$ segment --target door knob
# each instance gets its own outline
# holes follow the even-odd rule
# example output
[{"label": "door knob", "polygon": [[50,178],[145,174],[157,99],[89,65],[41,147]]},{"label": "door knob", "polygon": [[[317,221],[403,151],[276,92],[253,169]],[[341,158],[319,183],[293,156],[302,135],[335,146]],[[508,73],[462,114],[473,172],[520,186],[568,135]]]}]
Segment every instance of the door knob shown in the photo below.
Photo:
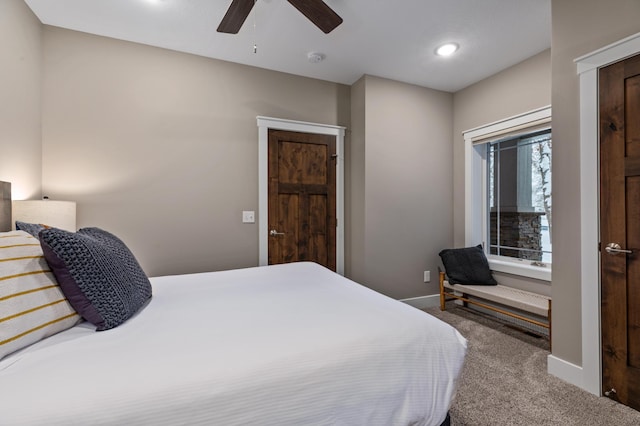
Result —
[{"label": "door knob", "polygon": [[605,248],[605,250],[608,254],[615,255],[622,253],[628,254],[632,254],[634,252],[631,250],[621,249],[620,245],[616,243],[609,243]]},{"label": "door knob", "polygon": [[272,229],[271,229],[269,233],[270,236],[272,236],[285,235],[285,233],[281,232],[276,231],[278,230]]}]

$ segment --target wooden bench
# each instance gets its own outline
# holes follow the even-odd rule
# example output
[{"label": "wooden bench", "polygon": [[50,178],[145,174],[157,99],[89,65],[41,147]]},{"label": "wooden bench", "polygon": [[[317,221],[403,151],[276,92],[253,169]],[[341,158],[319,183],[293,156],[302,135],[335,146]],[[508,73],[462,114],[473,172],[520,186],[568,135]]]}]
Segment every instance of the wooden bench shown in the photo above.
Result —
[{"label": "wooden bench", "polygon": [[[440,309],[444,311],[446,302],[452,300],[459,300],[471,304],[545,328],[549,330],[549,340],[551,343],[551,335],[552,303],[550,297],[527,291],[500,285],[473,285],[451,284],[445,280],[445,273],[441,271],[439,275],[440,285]],[[547,322],[541,321],[482,302],[474,299],[470,299],[469,296],[493,302],[500,305],[513,308],[547,318]],[[462,293],[460,296],[454,292]]]}]

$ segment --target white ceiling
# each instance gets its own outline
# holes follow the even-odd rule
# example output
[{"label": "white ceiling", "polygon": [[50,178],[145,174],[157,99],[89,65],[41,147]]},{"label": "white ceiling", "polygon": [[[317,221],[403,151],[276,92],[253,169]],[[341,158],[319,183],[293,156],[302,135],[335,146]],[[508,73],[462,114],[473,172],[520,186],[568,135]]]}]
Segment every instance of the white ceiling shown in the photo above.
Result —
[{"label": "white ceiling", "polygon": [[[235,35],[217,33],[216,29],[232,0],[24,0],[44,24],[150,45],[350,85],[364,74],[368,74],[446,91],[454,92],[551,47],[551,0],[325,0],[345,21],[330,34],[324,34],[285,0],[259,0],[239,33]],[[434,56],[434,50],[439,44],[450,41],[458,43],[461,49],[455,56],[447,58]],[[322,53],[327,57],[321,63],[309,63],[307,54],[313,51]],[[257,44],[257,54],[252,50]]]}]

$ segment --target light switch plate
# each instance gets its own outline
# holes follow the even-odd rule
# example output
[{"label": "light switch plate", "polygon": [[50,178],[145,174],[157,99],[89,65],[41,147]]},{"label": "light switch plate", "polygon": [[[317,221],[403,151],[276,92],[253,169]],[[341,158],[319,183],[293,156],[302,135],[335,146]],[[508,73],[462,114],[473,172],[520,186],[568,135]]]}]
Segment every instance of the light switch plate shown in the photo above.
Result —
[{"label": "light switch plate", "polygon": [[243,211],[242,214],[242,219],[243,223],[255,223],[255,212],[253,211]]}]

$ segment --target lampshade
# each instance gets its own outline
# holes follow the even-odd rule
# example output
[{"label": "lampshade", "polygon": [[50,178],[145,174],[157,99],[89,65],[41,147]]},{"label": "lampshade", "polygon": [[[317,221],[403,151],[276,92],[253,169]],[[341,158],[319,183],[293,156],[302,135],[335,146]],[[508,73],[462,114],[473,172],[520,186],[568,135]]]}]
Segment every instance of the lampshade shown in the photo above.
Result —
[{"label": "lampshade", "polygon": [[16,200],[12,202],[13,224],[15,228],[15,221],[19,221],[28,223],[41,224],[74,232],[76,231],[76,203],[68,201],[40,200]]}]

